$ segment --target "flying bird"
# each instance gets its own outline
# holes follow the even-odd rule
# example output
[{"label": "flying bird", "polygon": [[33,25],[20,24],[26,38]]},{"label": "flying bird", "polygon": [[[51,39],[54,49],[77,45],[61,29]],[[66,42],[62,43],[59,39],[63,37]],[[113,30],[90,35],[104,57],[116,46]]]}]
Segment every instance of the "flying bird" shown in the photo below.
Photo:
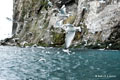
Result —
[{"label": "flying bird", "polygon": [[106,1],[104,0],[99,0],[100,3],[106,3]]},{"label": "flying bird", "polygon": [[65,5],[63,5],[60,10],[61,15],[62,14],[66,14],[66,9]]},{"label": "flying bird", "polygon": [[48,1],[48,4],[51,8],[53,6],[52,2],[50,0],[46,0]]},{"label": "flying bird", "polygon": [[63,20],[61,19],[57,21],[56,20],[55,27],[58,28],[62,28],[63,26]]},{"label": "flying bird", "polygon": [[65,24],[66,28],[63,29],[66,31],[65,42],[65,48],[69,48],[71,44],[73,39],[74,39],[76,31],[79,30],[77,31],[81,32],[81,28],[80,27],[76,27],[71,24]]},{"label": "flying bird", "polygon": [[69,14],[67,14],[65,5],[63,5],[58,12],[59,12],[58,16],[60,17],[67,18],[71,15]]},{"label": "flying bird", "polygon": [[76,31],[79,30],[77,31],[81,32],[81,28],[80,27],[76,27],[72,24],[63,24],[63,20],[69,17],[71,13],[66,14],[68,13],[66,13],[66,8],[64,4],[59,11],[58,9],[59,14],[58,12],[58,17],[62,18],[56,22],[55,25],[56,28],[60,28],[64,30],[65,30],[66,34],[65,39],[65,48],[69,48],[71,44],[73,39],[74,39]]}]

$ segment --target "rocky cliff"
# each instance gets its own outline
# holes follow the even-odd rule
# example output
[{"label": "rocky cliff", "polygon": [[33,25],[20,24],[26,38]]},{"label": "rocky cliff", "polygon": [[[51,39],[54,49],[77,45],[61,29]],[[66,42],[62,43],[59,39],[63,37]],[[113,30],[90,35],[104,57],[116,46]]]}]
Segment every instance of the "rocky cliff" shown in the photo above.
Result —
[{"label": "rocky cliff", "polygon": [[13,32],[14,36],[9,41],[14,42],[12,43],[16,42],[14,45],[30,46],[34,44],[42,46],[46,46],[63,47],[65,42],[65,31],[59,28],[56,28],[55,26],[56,22],[60,19],[58,15],[58,11],[64,4],[66,7],[67,13],[70,13],[70,16],[65,19],[63,23],[65,24],[69,23],[72,24],[77,27],[80,27],[82,31],[81,32],[77,32],[73,41],[71,45],[73,46],[71,47],[86,48],[92,48],[96,49],[100,48],[109,49],[120,49],[120,1],[118,0],[50,0],[53,6],[51,6],[48,4],[48,0],[14,0],[14,10],[13,20],[14,18],[13,27]]}]

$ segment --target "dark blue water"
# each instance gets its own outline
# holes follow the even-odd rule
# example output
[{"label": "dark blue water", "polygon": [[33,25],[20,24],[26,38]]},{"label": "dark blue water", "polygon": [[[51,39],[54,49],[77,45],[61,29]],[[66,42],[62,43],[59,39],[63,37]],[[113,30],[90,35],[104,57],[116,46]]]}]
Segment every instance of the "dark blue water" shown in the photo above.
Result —
[{"label": "dark blue water", "polygon": [[0,46],[0,80],[120,80],[120,51],[112,51],[90,50],[72,49],[69,51],[71,51],[69,56],[67,53],[63,52],[63,49],[57,48],[26,48],[10,47],[6,47]]}]

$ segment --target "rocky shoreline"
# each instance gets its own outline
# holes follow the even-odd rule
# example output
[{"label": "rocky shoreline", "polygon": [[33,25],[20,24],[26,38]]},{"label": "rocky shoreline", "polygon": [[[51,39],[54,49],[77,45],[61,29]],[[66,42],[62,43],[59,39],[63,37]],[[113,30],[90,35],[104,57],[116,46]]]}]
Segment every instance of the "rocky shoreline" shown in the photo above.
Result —
[{"label": "rocky shoreline", "polygon": [[[84,43],[86,42],[79,44],[81,45],[78,45],[72,44],[70,48],[74,48],[89,49],[95,49],[110,50],[120,50],[120,40],[116,41],[112,40],[114,41],[107,41],[102,43],[100,42],[95,43],[94,46],[92,43],[91,45]],[[0,42],[0,46],[15,46],[24,48],[31,47],[40,47],[38,46],[47,47],[52,47],[65,48],[65,45],[50,45],[42,43],[43,44],[39,43],[41,44],[33,44],[26,42],[28,41],[19,42],[19,39],[17,38],[6,38],[5,40],[1,40]]]}]

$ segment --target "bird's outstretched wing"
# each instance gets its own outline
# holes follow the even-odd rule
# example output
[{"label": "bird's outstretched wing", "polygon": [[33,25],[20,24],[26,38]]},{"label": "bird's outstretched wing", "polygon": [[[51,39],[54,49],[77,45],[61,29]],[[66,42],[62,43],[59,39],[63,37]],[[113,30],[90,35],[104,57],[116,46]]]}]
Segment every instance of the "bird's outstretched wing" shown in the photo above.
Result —
[{"label": "bird's outstretched wing", "polygon": [[57,21],[55,24],[55,27],[62,27],[63,23],[63,20],[59,20],[61,21]]},{"label": "bird's outstretched wing", "polygon": [[66,15],[67,13],[66,14],[66,9],[65,5],[63,5],[60,10],[60,13]]},{"label": "bird's outstretched wing", "polygon": [[51,8],[53,6],[52,2],[50,0],[46,0],[48,1],[48,4]]},{"label": "bird's outstretched wing", "polygon": [[73,39],[74,39],[75,33],[75,31],[70,31],[66,33],[65,42],[66,49],[67,48],[69,48]]}]

